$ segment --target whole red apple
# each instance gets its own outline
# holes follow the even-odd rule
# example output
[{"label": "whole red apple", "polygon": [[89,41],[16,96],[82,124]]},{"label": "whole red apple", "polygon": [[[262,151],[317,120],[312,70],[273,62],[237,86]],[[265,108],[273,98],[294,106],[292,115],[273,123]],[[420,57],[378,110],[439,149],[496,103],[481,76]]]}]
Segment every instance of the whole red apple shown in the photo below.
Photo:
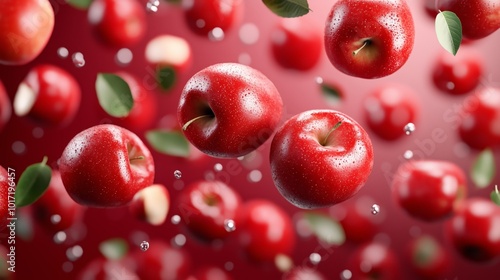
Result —
[{"label": "whole red apple", "polygon": [[438,2],[440,11],[451,11],[455,13],[461,21],[462,29],[462,34],[465,38],[472,39],[480,39],[488,36],[500,28],[500,2],[487,0],[442,0]]},{"label": "whole red apple", "polygon": [[129,204],[129,209],[132,215],[136,217],[139,220],[147,222],[152,225],[158,226],[164,223],[170,208],[170,195],[167,188],[163,185],[159,184],[154,184],[137,192],[134,197],[131,204]]},{"label": "whole red apple", "polygon": [[460,138],[471,147],[480,150],[490,147],[495,147],[499,145],[500,141],[500,89],[491,87],[482,87],[469,96],[463,103],[464,105],[460,114],[460,125],[458,130]]},{"label": "whole red apple", "polygon": [[451,268],[451,257],[448,252],[436,238],[431,235],[422,235],[410,241],[408,245],[408,257],[411,268],[415,273],[423,279],[443,279],[445,273]]},{"label": "whole red apple", "polygon": [[59,161],[59,168],[64,185],[70,196],[79,204],[95,207],[114,207],[123,206],[129,203],[137,192],[153,183],[155,173],[154,162],[150,152],[139,137],[130,131],[118,126],[106,124],[91,127],[77,134],[66,146]]},{"label": "whole red apple", "polygon": [[391,280],[399,280],[405,278],[401,278],[400,264],[394,251],[389,247],[380,243],[372,242],[359,247],[353,252],[348,261],[348,269],[351,271],[352,275],[351,279],[364,280],[376,279]]},{"label": "whole red apple", "polygon": [[189,1],[183,1],[184,14],[186,22],[191,30],[197,34],[204,36],[206,36],[215,28],[219,28],[226,32],[233,26],[237,24],[240,19],[243,9],[243,0],[191,0]]},{"label": "whole red apple", "polygon": [[393,197],[404,210],[413,217],[425,221],[436,221],[448,217],[452,215],[457,204],[461,202],[466,196],[467,190],[466,177],[461,168],[452,162],[431,160],[408,161],[401,165],[396,172],[391,186]]},{"label": "whole red apple", "polygon": [[246,202],[239,210],[237,216],[238,223],[236,230],[238,234],[240,244],[250,260],[258,262],[273,262],[278,254],[283,254],[287,255],[291,254],[295,246],[296,238],[295,233],[291,219],[284,210],[272,202],[267,200],[257,199]]},{"label": "whole red apple", "polygon": [[235,223],[236,229],[240,221],[236,221],[236,213],[241,204],[241,199],[238,193],[221,181],[197,181],[183,189],[177,199],[178,207],[185,223],[189,230],[197,236],[208,240],[225,238],[230,234],[231,228],[228,232],[226,228],[226,221],[231,220]]},{"label": "whole red apple", "polygon": [[388,141],[395,140],[405,135],[404,127],[409,123],[415,123],[417,119],[420,107],[416,97],[412,89],[400,84],[386,84],[367,95],[364,101],[364,111],[366,120],[371,130],[378,136]]},{"label": "whole red apple", "polygon": [[413,49],[415,33],[412,15],[408,6],[404,0],[381,0],[377,1],[367,0],[338,0],[333,6],[326,21],[325,32],[325,47],[327,55],[334,67],[345,74],[357,77],[369,79],[378,78],[390,75],[399,69],[405,64]]},{"label": "whole red apple", "polygon": [[332,110],[311,110],[296,115],[287,121],[276,133],[271,144],[270,160],[273,179],[278,191],[291,203],[300,208],[313,208],[328,207],[346,200],[356,194],[363,186],[371,173],[373,165],[373,149],[371,141],[365,130],[352,118],[340,112]]},{"label": "whole red apple", "polygon": [[114,47],[125,47],[133,45],[144,37],[146,30],[146,14],[145,9],[138,1],[132,0],[93,0],[88,10],[88,20],[101,40],[107,44]]},{"label": "whole red apple", "polygon": [[323,52],[323,35],[320,29],[312,22],[303,17],[291,18],[281,19],[278,25],[274,28],[271,39],[271,47],[273,56],[280,66],[286,68],[304,71],[312,69],[318,62]]},{"label": "whole red apple", "polygon": [[179,122],[187,139],[201,151],[214,157],[234,158],[245,155],[261,146],[274,132],[280,120],[282,111],[282,99],[274,84],[261,72],[248,66],[235,63],[220,63],[208,67],[200,71],[190,78],[182,91],[177,112]]},{"label": "whole red apple", "polygon": [[445,224],[445,231],[446,235],[453,245],[457,252],[466,259],[475,262],[491,262],[500,260],[500,232],[499,228],[500,222],[500,207],[489,200],[484,198],[469,198],[461,204],[453,217]]},{"label": "whole red apple", "polygon": [[35,120],[48,125],[65,125],[71,122],[74,118],[80,106],[81,95],[80,86],[74,77],[65,70],[54,65],[46,64],[34,66],[19,86],[14,99],[14,111],[17,116],[28,116]]},{"label": "whole red apple", "polygon": [[49,186],[44,193],[33,205],[33,216],[36,221],[51,233],[53,234],[59,231],[65,230],[82,221],[85,208],[75,202],[68,194],[63,184],[59,170],[53,170]]},{"label": "whole red apple", "polygon": [[6,169],[0,166],[0,231],[1,233],[9,222],[7,218],[11,217],[9,214],[9,188],[10,186],[13,194],[14,190],[12,187],[15,183],[11,180],[9,180],[9,175]]},{"label": "whole red apple", "polygon": [[21,65],[26,64],[34,60],[43,50],[47,44],[52,34],[54,27],[54,21],[55,21],[53,8],[48,0],[25,0],[21,1],[11,0],[2,0],[0,3],[0,64],[11,65]]},{"label": "whole red apple", "polygon": [[459,52],[454,56],[447,52],[443,51],[438,58],[433,69],[432,76],[433,81],[436,87],[443,92],[458,95],[467,93],[473,90],[479,84],[484,72],[484,62],[482,56],[478,53],[466,48],[461,48]]},{"label": "whole red apple", "polygon": [[12,113],[12,109],[9,97],[1,80],[0,81],[0,133],[4,127],[10,119]]}]

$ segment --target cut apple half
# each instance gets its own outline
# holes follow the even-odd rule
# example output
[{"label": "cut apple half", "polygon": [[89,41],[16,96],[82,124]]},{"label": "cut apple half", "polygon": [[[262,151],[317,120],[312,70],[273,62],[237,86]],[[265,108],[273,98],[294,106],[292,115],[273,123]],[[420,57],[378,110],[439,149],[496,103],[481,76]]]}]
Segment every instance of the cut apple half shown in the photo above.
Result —
[{"label": "cut apple half", "polygon": [[169,35],[161,35],[154,38],[147,44],[145,52],[146,59],[149,63],[159,65],[164,65],[173,66],[178,69],[184,68],[191,58],[191,49],[187,41],[180,37]]},{"label": "cut apple half", "polygon": [[136,193],[130,207],[132,214],[140,220],[145,221],[152,225],[159,225],[163,224],[166,219],[167,215],[169,211],[170,204],[170,200],[168,190],[162,185],[158,184],[154,184]]},{"label": "cut apple half", "polygon": [[15,96],[13,105],[15,114],[20,117],[25,116],[30,112],[34,105],[38,96],[38,90],[35,90],[26,83],[22,82],[19,86]]}]

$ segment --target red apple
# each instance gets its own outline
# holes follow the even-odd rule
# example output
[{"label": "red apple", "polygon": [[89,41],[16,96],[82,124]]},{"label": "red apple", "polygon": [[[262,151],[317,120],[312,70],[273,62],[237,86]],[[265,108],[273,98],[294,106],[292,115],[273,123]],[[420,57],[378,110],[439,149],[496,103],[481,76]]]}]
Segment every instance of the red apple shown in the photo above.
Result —
[{"label": "red apple", "polygon": [[426,160],[404,162],[396,172],[391,186],[394,199],[409,214],[415,218],[426,221],[435,221],[451,216],[457,204],[461,202],[466,196],[467,191],[466,176],[460,167],[451,162],[446,161]]},{"label": "red apple", "polygon": [[334,67],[345,74],[357,77],[369,79],[378,78],[390,75],[402,67],[406,62],[412,52],[415,34],[412,15],[408,6],[404,0],[381,0],[377,1],[367,0],[339,0],[334,4],[327,18],[325,30],[325,47],[327,55]]},{"label": "red apple", "polygon": [[163,224],[166,219],[170,206],[170,196],[167,188],[163,185],[155,184],[138,191],[135,195],[129,208],[133,216],[142,221],[148,222],[149,224],[157,226]]},{"label": "red apple", "polygon": [[327,278],[316,269],[307,267],[305,266],[298,266],[289,271],[289,272],[285,273],[282,279],[285,280],[326,280]]},{"label": "red apple", "polygon": [[418,276],[424,279],[443,279],[446,272],[450,269],[451,263],[450,256],[447,250],[431,235],[422,235],[412,240],[408,245],[408,252],[409,262],[412,269]]},{"label": "red apple", "polygon": [[239,223],[236,219],[236,213],[241,204],[241,199],[238,193],[221,181],[197,181],[183,189],[177,200],[179,210],[188,229],[197,236],[208,240],[224,238],[230,234],[231,229],[228,231],[225,224],[228,220],[232,220],[237,228]]},{"label": "red apple", "polygon": [[456,250],[466,259],[475,262],[491,262],[500,260],[500,207],[489,200],[484,198],[469,198],[461,204],[454,217],[447,222],[445,226],[445,231],[446,235],[453,245]]},{"label": "red apple", "polygon": [[480,39],[488,36],[500,28],[500,2],[488,0],[477,0],[473,1],[469,0],[442,0],[438,2],[440,11],[451,11],[455,13],[461,21],[462,27],[462,33],[464,37],[471,39]]},{"label": "red apple", "polygon": [[80,86],[74,77],[65,70],[54,65],[45,64],[34,67],[28,74],[19,86],[14,99],[14,111],[17,116],[28,116],[40,122],[50,125],[66,125],[73,120],[80,106],[81,95]]},{"label": "red apple", "polygon": [[313,208],[328,207],[346,200],[356,194],[363,186],[371,173],[373,165],[373,149],[371,141],[365,130],[355,121],[350,117],[340,112],[332,110],[311,110],[296,115],[287,121],[276,133],[271,144],[270,160],[273,179],[278,191],[291,203],[300,208]]},{"label": "red apple", "polygon": [[400,84],[386,84],[367,95],[364,101],[364,111],[366,120],[370,128],[375,134],[383,139],[391,141],[399,138],[405,134],[404,127],[409,123],[415,123],[419,112],[420,107],[416,97],[412,89]]},{"label": "red apple", "polygon": [[475,92],[474,95],[469,96],[463,103],[464,104],[460,120],[459,135],[462,140],[471,147],[477,149],[481,149],[498,146],[500,142],[500,89],[491,87],[482,87]]},{"label": "red apple", "polygon": [[225,32],[238,23],[240,19],[243,9],[243,0],[190,0],[188,1],[183,1],[184,15],[187,23],[190,29],[197,34],[204,36],[206,36],[215,28],[219,28]]},{"label": "red apple", "polygon": [[116,279],[137,280],[141,279],[126,265],[121,261],[102,259],[104,258],[95,259],[86,265],[78,275],[76,279],[79,280],[105,280]]},{"label": "red apple", "polygon": [[93,0],[88,10],[88,21],[93,26],[96,33],[102,41],[111,46],[116,47],[125,47],[130,46],[138,42],[144,37],[146,30],[146,14],[145,9],[137,0]]},{"label": "red apple", "polygon": [[150,152],[139,137],[130,131],[115,125],[104,124],[91,127],[77,134],[66,146],[59,161],[59,168],[64,185],[70,196],[79,204],[95,207],[115,207],[127,205],[139,190],[149,186],[153,183],[155,172],[153,159]]},{"label": "red apple", "polygon": [[181,95],[177,113],[179,122],[187,139],[195,146],[203,152],[214,157],[234,158],[245,155],[258,148],[272,135],[279,123],[282,111],[282,99],[274,84],[261,72],[248,66],[235,63],[223,63],[210,66],[202,70],[191,77],[185,86]]},{"label": "red apple", "polygon": [[238,232],[239,242],[249,259],[258,262],[273,262],[278,254],[282,254],[287,255],[291,254],[294,248],[296,240],[295,233],[291,219],[284,210],[272,202],[267,200],[257,199],[246,202],[239,210],[237,218],[238,224],[236,230]]},{"label": "red apple", "polygon": [[[11,187],[12,194],[14,192],[13,185],[15,186],[13,179],[15,178],[9,176],[9,174],[6,169],[0,166],[0,232],[2,232],[10,221],[6,220],[10,217],[9,212],[9,187]],[[10,180],[10,178],[14,178]]]},{"label": "red apple", "polygon": [[11,0],[2,0],[0,3],[0,64],[11,65],[21,65],[26,64],[34,60],[43,50],[51,37],[54,26],[54,12],[50,3],[48,0],[25,0],[21,1]]},{"label": "red apple", "polygon": [[82,221],[83,215],[85,208],[75,202],[68,194],[63,184],[59,170],[53,170],[49,186],[44,193],[33,205],[33,216],[36,221],[46,229],[53,234],[59,231],[65,230]]},{"label": "red apple", "polygon": [[396,255],[392,249],[385,245],[376,242],[372,242],[364,245],[356,249],[352,254],[348,262],[348,268],[352,274],[352,279],[361,280],[365,280],[378,279],[383,280],[398,280],[402,279],[399,267],[400,265]]},{"label": "red apple", "polygon": [[194,275],[187,278],[185,279],[188,280],[230,280],[234,279],[229,275],[229,273],[222,269],[215,266],[206,266],[206,265],[202,267],[198,269],[197,269]]},{"label": "red apple", "polygon": [[470,92],[479,84],[484,72],[484,62],[481,55],[466,48],[462,48],[455,56],[443,51],[439,57],[433,69],[432,78],[436,87],[443,92],[456,95],[463,94]]},{"label": "red apple", "polygon": [[10,119],[12,111],[10,100],[4,87],[0,79],[0,133]]},{"label": "red apple", "polygon": [[320,29],[312,22],[303,17],[291,18],[281,19],[278,25],[273,30],[271,41],[271,47],[274,58],[282,67],[304,71],[312,69],[318,62],[323,52],[323,35]]}]

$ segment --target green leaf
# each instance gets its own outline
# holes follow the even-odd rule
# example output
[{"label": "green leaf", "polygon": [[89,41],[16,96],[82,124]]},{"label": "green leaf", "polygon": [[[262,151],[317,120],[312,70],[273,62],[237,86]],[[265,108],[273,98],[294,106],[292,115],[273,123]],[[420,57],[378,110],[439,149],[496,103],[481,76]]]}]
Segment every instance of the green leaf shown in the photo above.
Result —
[{"label": "green leaf", "polygon": [[473,163],[470,175],[473,182],[478,188],[484,188],[490,185],[495,175],[495,161],[493,153],[491,149],[487,148],[480,153],[476,158]]},{"label": "green leaf", "polygon": [[150,145],[158,152],[168,155],[182,157],[188,157],[190,153],[190,149],[189,144],[187,140],[181,132],[177,131],[173,131],[158,129],[160,130],[151,130],[147,132],[145,136]]},{"label": "green leaf", "polygon": [[91,4],[93,0],[66,0],[66,1],[69,5],[74,7],[78,9],[85,10],[87,10]]},{"label": "green leaf", "polygon": [[435,20],[435,31],[439,42],[443,48],[455,56],[460,46],[462,38],[462,26],[460,20],[455,13],[448,11],[442,11],[437,14]]},{"label": "green leaf", "polygon": [[43,161],[40,163],[33,164],[27,167],[25,171],[21,175],[18,182],[16,189],[15,197],[15,201],[16,207],[20,207],[27,206],[33,203],[41,197],[48,187],[51,179],[52,171],[50,167],[46,165],[47,157],[44,157]]},{"label": "green leaf", "polygon": [[120,77],[114,74],[106,73],[99,73],[97,77],[95,86],[99,103],[104,110],[110,115],[116,117],[126,117],[133,107],[134,103],[129,85]]},{"label": "green leaf", "polygon": [[118,260],[124,257],[128,251],[128,244],[124,239],[120,238],[113,238],[108,240],[104,241],[99,244],[99,250],[103,256],[107,258],[109,260]]},{"label": "green leaf", "polygon": [[262,0],[263,2],[272,12],[281,17],[289,18],[298,17],[302,16],[306,14],[310,11],[309,6],[307,0]]},{"label": "green leaf", "polygon": [[342,245],[345,241],[345,233],[340,223],[339,223],[329,216],[325,214],[314,212],[308,212],[304,213],[304,217],[308,224],[311,230],[316,236],[319,240],[329,245]]},{"label": "green leaf", "polygon": [[492,201],[496,204],[500,206],[500,193],[498,189],[498,186],[496,185],[495,184],[495,188],[492,192],[490,196]]},{"label": "green leaf", "polygon": [[157,70],[156,76],[157,82],[161,89],[165,91],[169,90],[170,89],[175,85],[176,79],[176,73],[174,68],[170,67],[166,66],[168,67],[162,67]]},{"label": "green leaf", "polygon": [[414,256],[413,261],[416,266],[424,268],[428,267],[434,263],[436,259],[439,248],[439,244],[437,242],[433,237],[428,235],[425,235],[418,238],[416,245],[416,251],[414,252]]},{"label": "green leaf", "polygon": [[337,106],[341,103],[343,98],[344,98],[340,88],[337,87],[333,85],[326,83],[320,78],[319,79],[318,83],[320,86],[321,91],[323,95],[323,96],[329,105],[336,106]]}]

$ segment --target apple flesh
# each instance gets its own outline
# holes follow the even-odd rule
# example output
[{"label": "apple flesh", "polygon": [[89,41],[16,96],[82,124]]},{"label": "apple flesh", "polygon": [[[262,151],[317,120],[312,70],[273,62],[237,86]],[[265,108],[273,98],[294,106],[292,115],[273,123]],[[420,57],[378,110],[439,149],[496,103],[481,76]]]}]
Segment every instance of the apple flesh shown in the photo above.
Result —
[{"label": "apple flesh", "polygon": [[340,112],[332,110],[311,110],[296,115],[290,119],[276,132],[271,145],[270,160],[273,180],[279,192],[292,204],[300,208],[314,208],[329,207],[346,200],[356,194],[364,185],[372,171],[373,163],[373,149],[371,141],[365,130],[355,121],[350,117]]},{"label": "apple flesh", "polygon": [[48,0],[26,0],[22,1],[10,0],[2,0],[0,3],[0,9],[1,13],[0,20],[0,64],[11,65],[23,65],[32,61],[39,56],[46,46],[53,32],[55,19],[53,8]]},{"label": "apple flesh", "polygon": [[104,124],[91,127],[77,134],[66,146],[59,161],[59,168],[64,185],[70,196],[79,204],[94,207],[115,207],[124,206],[131,202],[134,196],[139,190],[152,185],[155,173],[154,163],[150,152],[139,137],[130,131],[115,125]]},{"label": "apple flesh", "polygon": [[133,199],[131,204],[129,205],[129,209],[133,216],[134,216],[139,220],[147,222],[152,225],[158,226],[164,223],[168,214],[170,206],[170,196],[167,188],[163,185],[158,184],[154,184],[141,190],[137,192]]},{"label": "apple flesh", "polygon": [[178,71],[186,71],[192,63],[192,53],[190,45],[184,38],[172,35],[160,35],[151,39],[146,46],[145,53],[146,61],[151,64],[160,67],[164,67],[168,66],[173,68]]},{"label": "apple flesh", "polygon": [[325,33],[325,48],[327,55],[333,66],[345,74],[366,79],[380,78],[391,74],[398,70],[405,64],[411,53],[413,48],[415,33],[412,15],[408,6],[404,0],[382,0],[378,1],[364,0],[338,0],[333,6],[326,20]]},{"label": "apple flesh", "polygon": [[0,133],[10,119],[12,113],[12,109],[9,97],[0,79]]}]

